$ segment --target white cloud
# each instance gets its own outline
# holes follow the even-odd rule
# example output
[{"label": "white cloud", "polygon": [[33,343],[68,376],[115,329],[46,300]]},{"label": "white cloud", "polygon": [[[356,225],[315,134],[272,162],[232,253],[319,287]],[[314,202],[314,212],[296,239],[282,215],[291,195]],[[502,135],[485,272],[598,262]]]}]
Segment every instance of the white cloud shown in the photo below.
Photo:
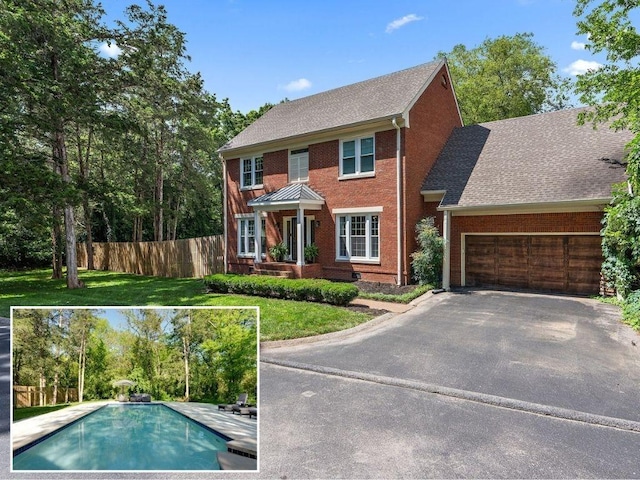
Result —
[{"label": "white cloud", "polygon": [[286,85],[281,88],[289,92],[296,92],[305,90],[311,88],[312,84],[307,78],[301,78],[290,82]]},{"label": "white cloud", "polygon": [[115,42],[110,43],[105,42],[100,45],[99,49],[101,53],[110,58],[114,58],[119,56],[123,51],[117,46]]},{"label": "white cloud", "polygon": [[571,47],[574,50],[585,50],[586,46],[586,44],[581,42],[573,41],[572,40]]},{"label": "white cloud", "polygon": [[387,25],[386,29],[386,33],[391,33],[409,23],[422,20],[425,18],[418,16],[415,14],[409,14],[401,18],[394,20]]},{"label": "white cloud", "polygon": [[580,59],[571,63],[571,64],[563,70],[571,75],[580,75],[585,73],[589,71],[594,71],[600,69],[603,65],[595,61],[589,61]]}]

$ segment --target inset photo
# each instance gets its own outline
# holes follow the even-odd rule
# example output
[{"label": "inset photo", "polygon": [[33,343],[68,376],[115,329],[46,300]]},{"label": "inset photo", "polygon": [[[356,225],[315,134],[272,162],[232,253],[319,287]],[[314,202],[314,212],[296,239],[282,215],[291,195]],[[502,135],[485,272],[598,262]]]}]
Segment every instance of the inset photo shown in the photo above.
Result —
[{"label": "inset photo", "polygon": [[259,308],[254,307],[11,307],[12,391],[12,471],[225,471],[258,471],[258,409],[259,398],[258,359]]}]

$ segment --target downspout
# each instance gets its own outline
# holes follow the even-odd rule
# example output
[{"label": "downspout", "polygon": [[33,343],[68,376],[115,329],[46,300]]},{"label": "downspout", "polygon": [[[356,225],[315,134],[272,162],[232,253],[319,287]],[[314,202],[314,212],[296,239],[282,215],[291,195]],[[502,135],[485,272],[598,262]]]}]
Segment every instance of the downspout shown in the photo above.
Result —
[{"label": "downspout", "polygon": [[402,221],[401,182],[401,130],[396,121],[396,117],[394,117],[391,121],[397,132],[396,139],[396,190],[397,200],[396,204],[397,214],[397,278],[396,282],[398,286],[402,285]]},{"label": "downspout", "polygon": [[443,261],[442,284],[442,288],[446,291],[450,291],[450,269],[451,243],[450,239],[451,235],[451,211],[445,209],[443,219],[443,238],[444,244]]},{"label": "downspout", "polygon": [[221,158],[223,169],[223,223],[224,221],[223,230],[224,240],[223,245],[224,253],[223,257],[224,265],[224,273],[227,274],[228,272],[228,225],[227,218],[228,214],[227,203],[228,200],[227,195],[227,167],[226,162],[223,156],[219,155],[220,160]]}]

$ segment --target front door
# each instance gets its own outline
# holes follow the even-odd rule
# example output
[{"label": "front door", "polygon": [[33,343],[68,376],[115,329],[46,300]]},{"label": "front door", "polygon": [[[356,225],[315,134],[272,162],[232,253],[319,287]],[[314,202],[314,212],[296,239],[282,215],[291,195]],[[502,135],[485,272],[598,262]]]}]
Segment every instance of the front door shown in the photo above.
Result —
[{"label": "front door", "polygon": [[[297,217],[285,217],[283,237],[286,241],[289,253],[288,260],[295,262],[297,262]],[[305,241],[304,242],[304,247],[315,242],[315,230],[314,217],[310,216],[304,216],[304,224],[303,233]]]}]

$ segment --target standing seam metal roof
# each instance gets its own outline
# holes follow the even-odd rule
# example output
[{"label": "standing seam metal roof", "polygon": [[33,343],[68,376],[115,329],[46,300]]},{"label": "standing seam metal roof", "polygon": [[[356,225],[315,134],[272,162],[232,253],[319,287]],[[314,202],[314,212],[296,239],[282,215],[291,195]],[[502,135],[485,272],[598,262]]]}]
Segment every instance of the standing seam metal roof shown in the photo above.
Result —
[{"label": "standing seam metal roof", "polygon": [[247,206],[251,206],[268,202],[294,202],[302,200],[312,200],[323,201],[325,199],[308,186],[304,184],[299,183],[297,184],[291,184],[272,192],[266,193],[249,201]]}]

